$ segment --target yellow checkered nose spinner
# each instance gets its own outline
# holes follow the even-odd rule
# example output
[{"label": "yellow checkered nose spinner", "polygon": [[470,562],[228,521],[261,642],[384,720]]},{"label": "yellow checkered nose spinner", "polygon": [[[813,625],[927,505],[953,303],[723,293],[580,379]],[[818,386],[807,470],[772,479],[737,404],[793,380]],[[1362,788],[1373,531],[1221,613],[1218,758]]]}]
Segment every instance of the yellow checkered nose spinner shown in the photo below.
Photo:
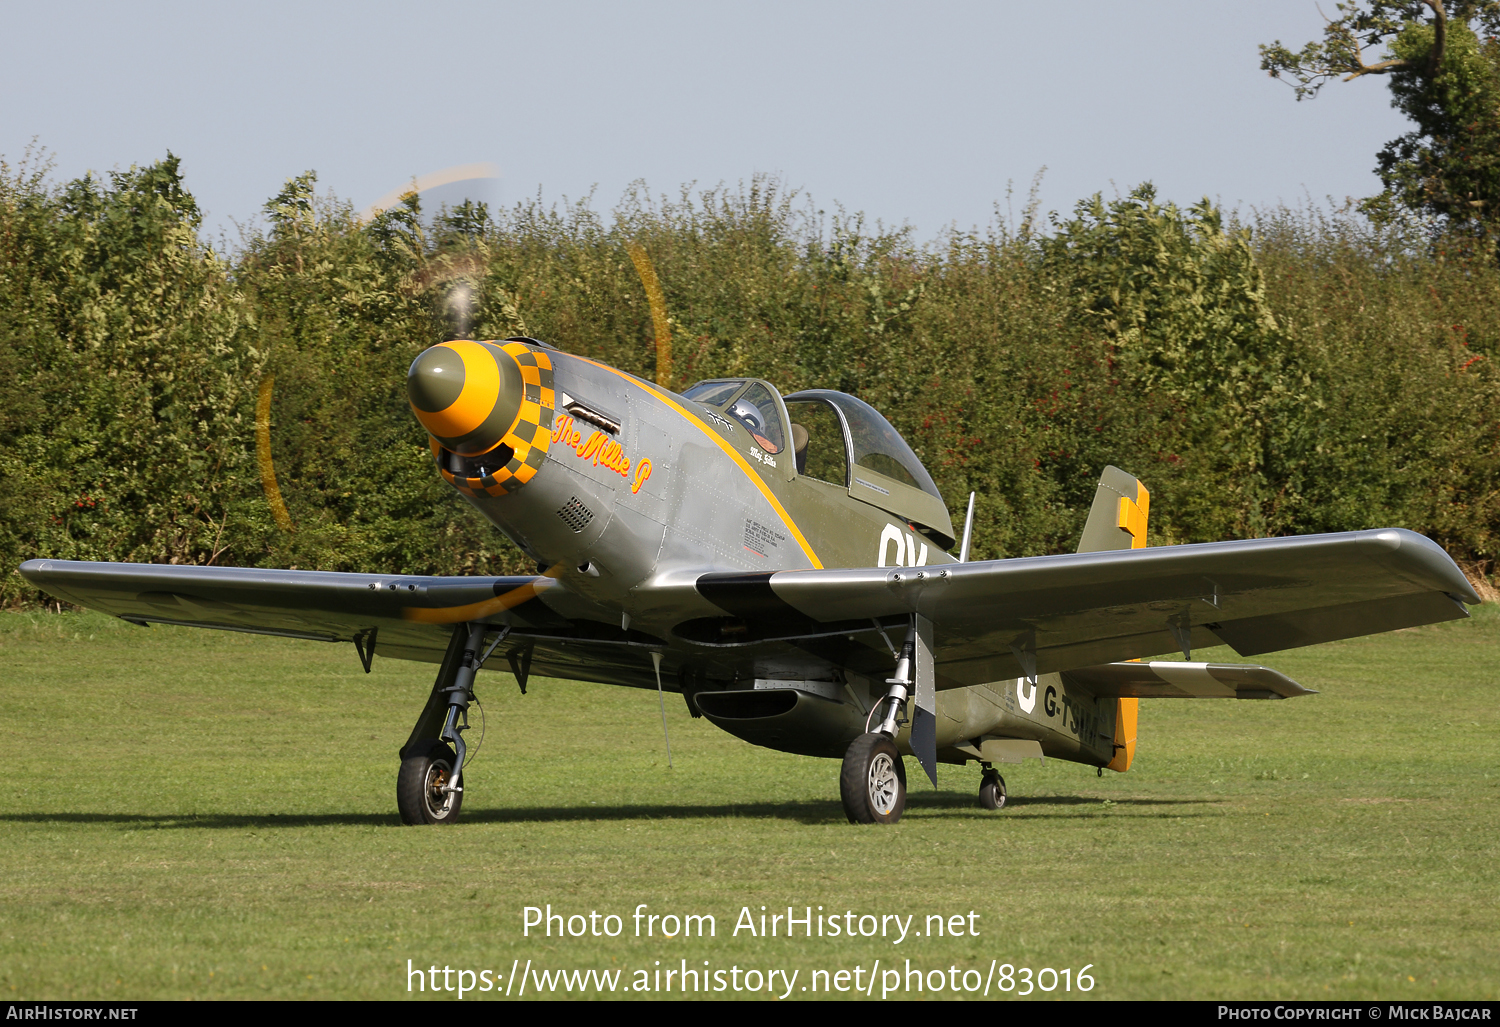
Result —
[{"label": "yellow checkered nose spinner", "polygon": [[510,493],[531,479],[542,464],[551,438],[554,402],[551,362],[544,350],[516,340],[501,343],[454,340],[431,347],[418,356],[410,367],[407,384],[409,399],[417,419],[432,437],[433,451],[445,479],[468,495]]}]

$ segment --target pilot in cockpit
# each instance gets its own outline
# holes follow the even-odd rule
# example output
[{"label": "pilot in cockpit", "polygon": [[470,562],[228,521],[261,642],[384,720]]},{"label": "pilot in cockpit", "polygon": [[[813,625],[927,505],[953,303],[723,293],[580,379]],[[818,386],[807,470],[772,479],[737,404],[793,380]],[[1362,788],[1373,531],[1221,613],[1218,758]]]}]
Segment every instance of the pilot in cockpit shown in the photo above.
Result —
[{"label": "pilot in cockpit", "polygon": [[780,453],[783,443],[779,412],[769,391],[763,385],[757,384],[749,388],[728,408],[728,412],[742,423],[750,432],[756,443],[770,455]]}]

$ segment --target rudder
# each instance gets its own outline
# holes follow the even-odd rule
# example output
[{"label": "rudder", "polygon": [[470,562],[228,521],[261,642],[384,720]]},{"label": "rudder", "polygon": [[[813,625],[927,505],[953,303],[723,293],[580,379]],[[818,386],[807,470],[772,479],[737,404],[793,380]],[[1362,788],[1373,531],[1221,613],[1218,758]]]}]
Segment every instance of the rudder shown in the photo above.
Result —
[{"label": "rudder", "polygon": [[[1150,494],[1137,478],[1110,464],[1103,469],[1077,551],[1083,553],[1143,548],[1146,544]],[[1117,700],[1114,741],[1115,755],[1107,767],[1118,772],[1127,772],[1132,761],[1136,743],[1139,699],[1121,698]]]}]

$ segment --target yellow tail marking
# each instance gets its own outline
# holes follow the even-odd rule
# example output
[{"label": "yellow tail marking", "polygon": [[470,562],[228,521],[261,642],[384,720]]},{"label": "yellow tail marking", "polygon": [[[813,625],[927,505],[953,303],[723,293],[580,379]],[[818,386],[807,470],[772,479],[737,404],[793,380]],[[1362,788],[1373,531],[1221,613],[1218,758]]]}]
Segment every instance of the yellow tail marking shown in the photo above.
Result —
[{"label": "yellow tail marking", "polygon": [[[1118,698],[1114,742],[1116,749],[1114,759],[1106,766],[1110,769],[1122,772],[1127,771],[1132,761],[1136,743],[1139,703],[1139,698]],[[1117,525],[1132,536],[1132,549],[1146,547],[1149,506],[1149,491],[1137,481],[1137,496],[1135,500],[1123,497],[1118,502]]]},{"label": "yellow tail marking", "polygon": [[1123,772],[1127,771],[1132,761],[1136,745],[1139,699],[1135,698],[1122,698],[1118,701],[1114,739],[1115,749],[1114,759],[1106,766],[1112,770]]},{"label": "yellow tail marking", "polygon": [[1132,536],[1132,548],[1143,548],[1146,544],[1148,515],[1149,511],[1149,492],[1137,481],[1137,496],[1135,500],[1122,496],[1118,501],[1117,518],[1117,526]]}]

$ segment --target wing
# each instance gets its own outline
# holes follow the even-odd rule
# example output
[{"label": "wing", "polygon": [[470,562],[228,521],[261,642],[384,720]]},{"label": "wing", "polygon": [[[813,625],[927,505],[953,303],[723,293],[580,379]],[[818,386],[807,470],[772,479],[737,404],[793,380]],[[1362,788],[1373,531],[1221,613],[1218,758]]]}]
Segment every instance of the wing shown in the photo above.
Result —
[{"label": "wing", "polygon": [[660,639],[594,622],[567,620],[536,598],[558,583],[546,575],[503,577],[436,577],[169,565],[32,560],[19,568],[30,583],[68,602],[106,612],[138,624],[158,623],[232,630],[325,641],[360,641],[383,656],[440,663],[455,623],[485,620],[510,624],[514,630],[499,651],[502,656],[524,653],[531,671],[541,675],[655,688],[651,661],[644,649],[661,646]]},{"label": "wing", "polygon": [[790,571],[755,574],[708,574],[697,578],[697,592],[743,624],[744,640],[816,636],[918,612],[934,621],[938,688],[951,688],[1022,676],[1033,661],[1035,672],[1057,672],[1226,643],[1245,656],[1468,616],[1464,605],[1480,602],[1466,578],[1438,545],[1403,528],[1349,533],[1138,549],[920,567]]}]

